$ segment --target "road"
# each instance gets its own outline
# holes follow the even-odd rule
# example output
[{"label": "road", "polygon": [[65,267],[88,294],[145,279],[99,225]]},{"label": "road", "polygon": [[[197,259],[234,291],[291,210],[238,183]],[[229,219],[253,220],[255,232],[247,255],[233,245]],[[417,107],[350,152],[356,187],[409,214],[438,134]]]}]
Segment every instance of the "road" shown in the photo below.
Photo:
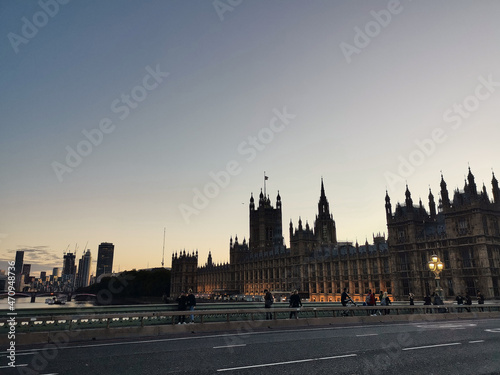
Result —
[{"label": "road", "polygon": [[456,321],[434,321],[407,323],[370,324],[347,326],[303,327],[292,329],[272,329],[260,324],[238,333],[197,334],[163,337],[68,344],[62,343],[30,347],[16,347],[16,368],[9,368],[7,355],[2,354],[0,358],[0,374],[20,374],[68,375],[75,374],[225,374],[230,375],[253,374],[378,374],[454,374],[500,374],[500,319],[472,319]]}]

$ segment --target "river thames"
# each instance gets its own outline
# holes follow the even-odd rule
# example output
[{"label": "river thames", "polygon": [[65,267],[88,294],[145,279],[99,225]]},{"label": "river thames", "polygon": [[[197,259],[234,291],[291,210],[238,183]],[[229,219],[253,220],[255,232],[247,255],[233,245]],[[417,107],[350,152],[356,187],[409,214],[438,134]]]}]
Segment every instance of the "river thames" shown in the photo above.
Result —
[{"label": "river thames", "polygon": [[[16,302],[14,306],[15,310],[22,309],[33,309],[50,308],[59,309],[64,308],[87,307],[91,307],[95,305],[91,302],[85,301],[71,301],[64,304],[50,305],[45,302],[47,295],[42,297],[37,297],[35,302],[33,303],[30,302],[30,297],[20,297],[16,298]],[[9,308],[8,302],[7,298],[3,298],[5,299],[0,300],[0,310],[8,310]]]}]

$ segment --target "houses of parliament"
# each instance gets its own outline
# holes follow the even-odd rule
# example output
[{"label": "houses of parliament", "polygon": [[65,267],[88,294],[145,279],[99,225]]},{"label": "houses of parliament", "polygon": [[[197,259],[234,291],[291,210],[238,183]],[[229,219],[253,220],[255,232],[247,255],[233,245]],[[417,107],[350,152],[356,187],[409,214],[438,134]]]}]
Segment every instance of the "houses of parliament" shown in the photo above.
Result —
[{"label": "houses of parliament", "polygon": [[289,221],[289,247],[285,247],[282,229],[282,201],[278,191],[274,207],[269,197],[261,192],[257,200],[251,195],[249,205],[250,232],[249,240],[230,239],[229,245],[230,261],[225,264],[214,264],[210,252],[204,265],[198,265],[198,254],[183,251],[172,255],[171,296],[191,288],[198,293],[217,295],[229,294],[262,295],[266,288],[276,294],[287,294],[296,288],[303,297],[313,301],[339,301],[343,288],[348,288],[353,299],[363,301],[367,290],[386,291],[396,300],[406,300],[411,292],[417,300],[435,291],[436,283],[434,276],[428,269],[428,262],[435,253],[444,264],[440,285],[446,299],[454,299],[458,293],[475,296],[480,289],[487,299],[499,298],[500,236],[500,191],[497,179],[492,175],[492,194],[490,198],[484,184],[479,192],[470,168],[463,190],[456,189],[451,196],[441,174],[440,197],[437,205],[433,193],[429,188],[427,209],[421,201],[415,205],[407,185],[404,204],[398,203],[393,207],[387,191],[385,198],[385,210],[388,234],[373,236],[373,242],[361,244],[337,241],[336,226],[325,191],[323,179],[321,183],[318,209],[313,228],[299,220],[296,227]]}]

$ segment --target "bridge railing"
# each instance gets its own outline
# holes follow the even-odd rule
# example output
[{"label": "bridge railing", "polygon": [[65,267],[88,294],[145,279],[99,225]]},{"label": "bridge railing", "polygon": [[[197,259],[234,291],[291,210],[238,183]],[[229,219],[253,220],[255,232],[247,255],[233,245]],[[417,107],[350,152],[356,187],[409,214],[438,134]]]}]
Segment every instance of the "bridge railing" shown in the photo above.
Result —
[{"label": "bridge railing", "polygon": [[[217,322],[257,321],[266,319],[266,313],[271,313],[273,320],[280,320],[289,319],[291,312],[297,312],[300,319],[335,318],[341,319],[346,316],[391,315],[426,314],[469,313],[498,312],[500,317],[500,304],[491,304],[479,305],[427,305],[403,306],[399,305],[389,306],[352,306],[348,307],[336,306],[291,308],[284,307],[274,308],[221,309],[215,310],[130,312],[104,314],[50,315],[36,317],[32,316],[15,316],[16,332],[32,332],[89,329],[94,328],[139,327],[156,325],[177,324],[180,316],[185,316],[186,323],[190,321],[190,316],[194,315],[194,322],[198,324],[206,324]],[[0,333],[9,331],[9,317],[1,317],[0,322]]]}]

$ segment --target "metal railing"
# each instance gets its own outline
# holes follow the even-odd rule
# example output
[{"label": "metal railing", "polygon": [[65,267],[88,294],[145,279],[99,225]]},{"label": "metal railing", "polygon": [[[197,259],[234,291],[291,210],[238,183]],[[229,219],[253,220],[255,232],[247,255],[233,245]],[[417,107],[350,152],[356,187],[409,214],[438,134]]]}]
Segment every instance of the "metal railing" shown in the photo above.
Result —
[{"label": "metal railing", "polygon": [[[300,319],[334,318],[353,317],[365,317],[373,314],[383,316],[418,314],[432,314],[498,312],[500,317],[500,304],[468,305],[447,305],[424,305],[360,306],[351,306],[347,307],[339,306],[311,307],[305,306],[299,309],[286,307],[266,308],[227,309],[184,311],[159,311],[139,312],[107,313],[84,313],[75,315],[65,314],[36,316],[25,316],[19,315],[15,317],[16,332],[34,332],[89,329],[94,328],[139,327],[158,325],[173,325],[179,323],[179,316],[185,316],[186,322],[190,321],[190,316],[194,315],[194,322],[198,324],[205,324],[217,322],[260,321],[266,319],[266,313],[271,313],[273,320],[282,320],[289,319],[291,312],[297,312]],[[9,331],[9,317],[1,317],[0,322],[0,333]]]}]

